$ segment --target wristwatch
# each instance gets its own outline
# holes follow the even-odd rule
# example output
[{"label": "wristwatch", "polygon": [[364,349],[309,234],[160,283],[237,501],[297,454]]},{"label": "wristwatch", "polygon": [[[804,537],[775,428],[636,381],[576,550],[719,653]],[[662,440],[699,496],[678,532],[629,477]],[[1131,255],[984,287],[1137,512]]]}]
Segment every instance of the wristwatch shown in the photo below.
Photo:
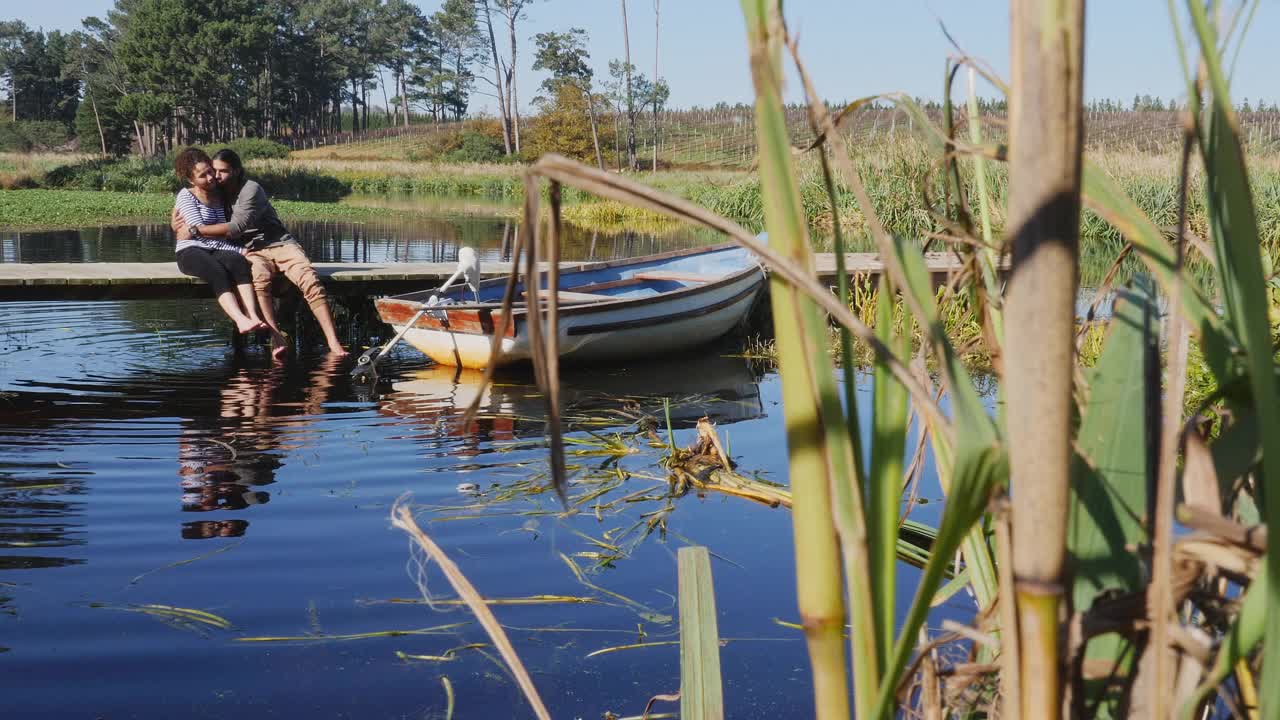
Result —
[{"label": "wristwatch", "polygon": [[192,237],[199,236],[200,234],[200,230],[202,226],[198,223],[189,226]]}]

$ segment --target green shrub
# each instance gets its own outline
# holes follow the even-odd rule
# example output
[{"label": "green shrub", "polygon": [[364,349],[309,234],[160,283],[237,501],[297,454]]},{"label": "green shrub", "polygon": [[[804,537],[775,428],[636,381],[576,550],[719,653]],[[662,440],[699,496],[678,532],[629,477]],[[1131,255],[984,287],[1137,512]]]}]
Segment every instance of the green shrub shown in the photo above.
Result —
[{"label": "green shrub", "polygon": [[33,148],[29,139],[22,130],[19,123],[9,122],[2,122],[0,126],[0,151],[13,152],[30,152]]},{"label": "green shrub", "polygon": [[71,141],[71,133],[67,126],[58,121],[19,121],[0,123],[0,151],[15,152],[46,151],[63,148]]},{"label": "green shrub", "polygon": [[[48,188],[174,194],[184,186],[174,173],[172,156],[152,158],[92,159],[54,169],[45,176],[44,185]],[[334,202],[351,192],[351,185],[332,176],[305,169],[285,166],[251,173],[251,177],[259,182],[273,198],[327,202]]]},{"label": "green shrub", "polygon": [[314,202],[335,202],[352,192],[352,185],[333,176],[315,172],[304,168],[284,166],[278,168],[251,170],[249,177],[260,184],[272,199],[302,200]]},{"label": "green shrub", "polygon": [[507,160],[502,143],[487,134],[469,130],[462,133],[461,138],[461,144],[458,148],[447,153],[443,158],[449,162],[482,163],[493,163],[502,162]]},{"label": "green shrub", "polygon": [[227,143],[213,144],[202,147],[211,156],[221,149],[229,148],[238,154],[243,161],[258,159],[280,159],[289,157],[291,151],[288,146],[263,138],[246,137],[233,140]]},{"label": "green shrub", "polygon": [[174,173],[171,161],[165,157],[144,159],[136,158],[114,159],[94,159],[56,168],[45,175],[45,187],[67,189],[120,191],[125,192],[157,192],[174,193],[182,186]]}]

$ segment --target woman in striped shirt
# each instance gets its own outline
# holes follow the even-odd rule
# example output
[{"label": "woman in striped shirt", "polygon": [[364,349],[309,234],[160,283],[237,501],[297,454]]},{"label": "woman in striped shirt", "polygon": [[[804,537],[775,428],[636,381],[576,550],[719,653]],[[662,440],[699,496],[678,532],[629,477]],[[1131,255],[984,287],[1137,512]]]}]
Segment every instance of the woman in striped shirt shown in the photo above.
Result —
[{"label": "woman in striped shirt", "polygon": [[175,163],[175,174],[189,186],[178,192],[175,209],[192,229],[192,237],[178,241],[175,248],[178,269],[185,274],[202,279],[210,285],[220,306],[236,326],[239,333],[270,329],[259,315],[252,286],[251,268],[241,246],[199,234],[200,226],[227,222],[225,207],[218,193],[210,157],[199,148],[187,148],[178,154]]}]

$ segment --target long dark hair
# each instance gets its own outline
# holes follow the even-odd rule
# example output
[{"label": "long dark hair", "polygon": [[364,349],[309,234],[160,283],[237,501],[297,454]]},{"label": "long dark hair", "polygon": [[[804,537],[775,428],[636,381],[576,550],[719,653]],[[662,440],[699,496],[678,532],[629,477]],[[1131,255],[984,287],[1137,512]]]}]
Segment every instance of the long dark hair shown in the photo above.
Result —
[{"label": "long dark hair", "polygon": [[234,178],[237,185],[243,185],[244,181],[244,171],[241,159],[237,153],[229,148],[223,148],[215,153],[212,160],[223,162],[230,166],[234,173]]}]

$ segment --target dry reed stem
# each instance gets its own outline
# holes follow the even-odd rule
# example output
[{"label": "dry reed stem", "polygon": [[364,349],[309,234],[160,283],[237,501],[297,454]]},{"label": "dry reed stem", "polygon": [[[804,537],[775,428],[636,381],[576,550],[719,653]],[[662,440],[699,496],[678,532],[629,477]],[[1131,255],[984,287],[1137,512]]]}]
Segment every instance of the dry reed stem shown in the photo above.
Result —
[{"label": "dry reed stem", "polygon": [[[922,688],[920,701],[923,708],[924,720],[943,720],[943,715],[942,701],[935,652],[931,651],[922,661],[921,682]],[[921,642],[928,641],[922,627],[921,636]]]},{"label": "dry reed stem", "polygon": [[1267,544],[1267,525],[1244,526],[1224,517],[1219,513],[1211,513],[1189,505],[1180,505],[1177,511],[1177,518],[1179,522],[1191,529],[1207,533],[1260,555],[1266,552]]},{"label": "dry reed stem", "polygon": [[1222,502],[1218,476],[1211,452],[1205,439],[1195,427],[1194,418],[1183,430],[1184,467],[1182,477],[1182,495],[1187,506],[1218,517],[1222,516]]},{"label": "dry reed stem", "polygon": [[391,518],[392,526],[404,530],[424,553],[439,565],[457,594],[465,600],[508,666],[539,720],[550,720],[550,716],[529,675],[502,628],[482,597],[458,567],[428,535],[420,529],[407,505],[407,499],[402,497],[392,507]]},{"label": "dry reed stem", "polygon": [[[1174,680],[1170,654],[1167,650],[1170,632],[1169,627],[1175,609],[1170,602],[1170,585],[1172,580],[1174,501],[1179,446],[1182,436],[1182,405],[1186,387],[1189,346],[1189,336],[1182,312],[1170,312],[1167,341],[1172,350],[1168,372],[1168,386],[1164,398],[1156,494],[1151,583],[1148,590],[1149,615],[1152,622],[1151,640],[1146,652],[1154,664],[1149,703],[1153,717],[1159,720],[1169,717],[1173,710],[1167,692]],[[1179,303],[1182,296],[1184,253],[1183,235],[1186,224],[1186,198],[1189,175],[1189,163],[1195,137],[1193,128],[1185,123],[1180,177],[1178,233],[1173,281],[1170,293],[1170,302]]]},{"label": "dry reed stem", "polygon": [[[547,325],[546,341],[544,348],[546,354],[542,362],[545,372],[545,385],[542,389],[546,398],[548,432],[550,436],[551,465],[553,485],[562,502],[567,504],[565,487],[567,483],[564,455],[564,445],[561,415],[559,360],[559,275],[561,224],[561,185],[553,180],[550,184],[549,200],[551,215],[548,228],[546,253],[548,265],[548,305],[545,316]],[[540,306],[531,306],[532,313],[541,315]]]},{"label": "dry reed stem", "polygon": [[[490,350],[490,358],[497,358],[501,351],[501,343],[509,324],[513,322],[511,316],[514,302],[515,288],[518,282],[520,257],[525,248],[531,244],[531,240],[527,239],[530,226],[526,223],[516,230],[510,274],[508,275],[500,308],[500,320],[491,337]],[[476,419],[485,390],[491,385],[498,363],[490,361],[487,365],[471,403],[463,413],[462,424],[466,428]]]},{"label": "dry reed stem", "polygon": [[[649,715],[654,704],[659,701],[668,702],[679,702],[681,698],[680,692],[669,694],[659,694],[654,696],[648,701],[642,714],[639,720],[648,720],[659,716]],[[667,717],[670,715],[665,715],[662,717]]]}]

